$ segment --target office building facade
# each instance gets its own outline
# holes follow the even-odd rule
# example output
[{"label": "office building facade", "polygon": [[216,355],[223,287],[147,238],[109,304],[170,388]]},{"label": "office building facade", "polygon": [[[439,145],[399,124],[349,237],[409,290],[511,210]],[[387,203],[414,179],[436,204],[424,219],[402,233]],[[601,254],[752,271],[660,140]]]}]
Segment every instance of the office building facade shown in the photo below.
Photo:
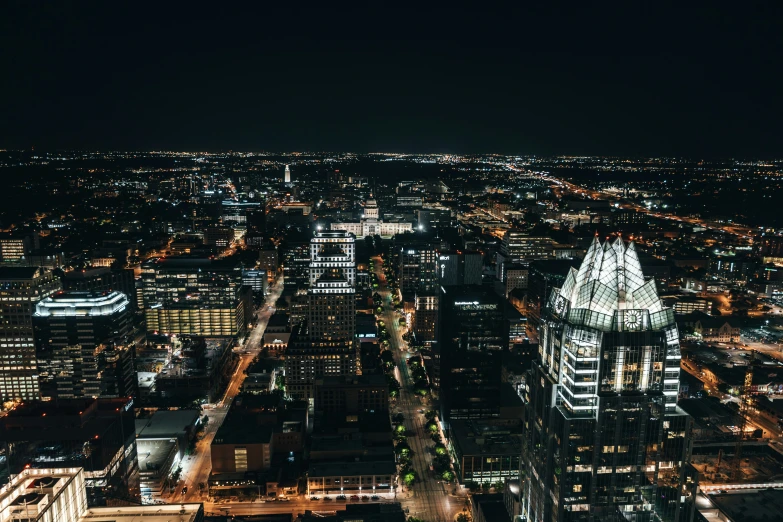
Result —
[{"label": "office building facade", "polygon": [[355,289],[344,276],[339,269],[333,268],[321,275],[308,291],[308,306],[307,315],[308,337],[313,340],[353,340],[356,332],[356,308]]},{"label": "office building facade", "polygon": [[682,501],[687,493],[684,470],[689,460],[690,417],[677,406],[680,354],[677,329],[672,310],[664,307],[658,297],[653,280],[645,282],[633,243],[626,246],[620,239],[602,244],[595,238],[579,270],[571,269],[561,287],[552,289],[541,317],[539,358],[526,379],[525,392],[526,411],[523,444],[523,513],[528,521],[612,520],[648,520],[681,521]]},{"label": "office building facade", "polygon": [[0,398],[3,402],[13,400],[32,400],[40,398],[38,379],[38,372],[33,323],[33,316],[37,302],[60,290],[62,284],[49,270],[32,267],[0,267]]},{"label": "office building facade", "polygon": [[249,302],[251,292],[242,283],[242,265],[229,259],[216,261],[204,258],[175,257],[166,259],[152,259],[142,264],[143,305],[148,333],[153,333],[218,337],[232,337],[244,335],[251,306]]},{"label": "office building facade", "polygon": [[39,302],[33,318],[38,364],[40,393],[43,399],[64,399],[90,397],[126,397],[135,395],[135,382],[133,334],[130,300],[124,294],[117,292],[102,294],[76,291],[58,293]]},{"label": "office building facade", "polygon": [[437,272],[439,284],[443,286],[470,285],[482,285],[483,257],[482,253],[474,251],[445,251],[438,254],[438,268]]},{"label": "office building facade", "polygon": [[501,363],[502,355],[508,348],[508,322],[505,315],[505,304],[502,298],[490,290],[475,286],[442,287],[439,310],[438,340],[433,350],[439,365],[441,408],[441,420],[447,430],[451,419],[474,419],[498,417],[500,410]]},{"label": "office building facade", "polygon": [[337,268],[350,286],[355,287],[356,282],[355,241],[355,236],[349,232],[339,231],[319,231],[311,240],[309,246],[310,260],[308,273],[310,286],[314,285],[322,274]]},{"label": "office building facade", "polygon": [[286,387],[289,395],[298,399],[312,399],[315,379],[325,376],[356,375],[356,309],[355,288],[356,280],[355,239],[352,234],[345,232],[326,231],[317,233],[310,243],[309,286],[307,293],[307,321],[293,331],[286,352]]},{"label": "office building facade", "polygon": [[514,229],[510,229],[505,232],[501,245],[500,250],[497,254],[496,261],[496,275],[499,280],[505,281],[504,265],[508,264],[523,264],[538,260],[547,260],[556,258],[556,250],[557,244],[552,238],[531,236],[523,231]]}]

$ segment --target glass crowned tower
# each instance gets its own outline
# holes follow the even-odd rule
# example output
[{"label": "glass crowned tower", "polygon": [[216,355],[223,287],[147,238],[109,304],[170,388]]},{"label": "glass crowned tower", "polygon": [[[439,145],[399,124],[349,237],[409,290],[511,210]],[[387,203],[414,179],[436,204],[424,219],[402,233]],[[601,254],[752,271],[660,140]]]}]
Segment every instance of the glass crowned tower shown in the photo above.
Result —
[{"label": "glass crowned tower", "polygon": [[679,382],[680,349],[673,310],[663,307],[652,279],[645,282],[633,242],[626,246],[621,239],[601,244],[596,237],[578,271],[572,268],[561,287],[552,291],[541,317],[539,358],[528,376],[526,387],[525,439],[522,458],[523,514],[528,521],[686,521],[684,502],[691,491],[684,476],[689,457],[690,417],[676,405]]}]

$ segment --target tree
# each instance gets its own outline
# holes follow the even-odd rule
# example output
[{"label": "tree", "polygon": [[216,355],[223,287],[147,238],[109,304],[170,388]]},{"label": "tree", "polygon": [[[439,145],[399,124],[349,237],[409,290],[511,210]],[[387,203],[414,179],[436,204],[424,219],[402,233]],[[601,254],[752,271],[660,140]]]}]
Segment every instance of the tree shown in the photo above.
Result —
[{"label": "tree", "polygon": [[401,458],[405,458],[410,459],[414,454],[406,440],[401,440],[396,443],[394,449],[395,453],[401,457]]},{"label": "tree", "polygon": [[385,350],[381,352],[380,357],[382,362],[388,364],[392,365],[394,364],[394,360],[393,353],[389,350]]},{"label": "tree", "polygon": [[450,482],[454,480],[455,476],[453,472],[449,470],[443,472],[441,476],[444,481]]},{"label": "tree", "polygon": [[416,472],[413,470],[408,470],[403,476],[403,481],[406,486],[411,487],[415,482],[417,478]]}]

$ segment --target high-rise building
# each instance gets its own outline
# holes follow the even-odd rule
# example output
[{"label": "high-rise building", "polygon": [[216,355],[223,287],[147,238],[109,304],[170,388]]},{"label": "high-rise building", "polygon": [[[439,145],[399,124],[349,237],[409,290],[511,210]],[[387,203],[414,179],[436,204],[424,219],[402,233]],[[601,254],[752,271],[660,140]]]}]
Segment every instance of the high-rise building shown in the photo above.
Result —
[{"label": "high-rise building", "polygon": [[506,264],[504,267],[505,280],[504,289],[504,293],[507,297],[513,290],[517,289],[526,290],[528,287],[528,280],[530,267],[526,264]]},{"label": "high-rise building", "polygon": [[430,344],[436,340],[439,303],[439,292],[430,292],[418,291],[415,296],[413,322],[413,332],[417,339],[426,345]]},{"label": "high-rise building", "polygon": [[315,396],[313,388],[316,379],[325,376],[337,376],[346,375],[351,376],[356,374],[356,351],[353,340],[309,340],[305,330],[306,324],[300,324],[295,327],[291,335],[285,354],[286,393],[296,399],[311,399]]},{"label": "high-rise building", "polygon": [[505,281],[505,276],[504,267],[508,264],[513,264],[528,263],[535,260],[556,259],[556,248],[557,244],[552,238],[531,236],[523,231],[514,229],[510,229],[505,232],[501,245],[500,250],[497,254],[496,261],[497,278],[502,281]]},{"label": "high-rise building", "polygon": [[308,337],[312,340],[354,340],[356,325],[356,308],[355,289],[339,268],[332,268],[325,272],[313,283],[308,291],[308,311],[307,315],[308,327]]},{"label": "high-rise building", "polygon": [[132,312],[129,299],[119,291],[103,294],[76,291],[58,293],[39,302],[33,317],[38,363],[40,393],[43,398],[54,399],[94,397],[126,397],[135,395],[134,349],[132,335]]},{"label": "high-rise building", "polygon": [[682,502],[689,495],[684,472],[689,460],[690,417],[677,406],[680,364],[678,334],[673,312],[662,305],[653,280],[645,282],[633,242],[626,246],[622,240],[601,244],[596,237],[579,269],[571,269],[562,285],[551,290],[541,317],[539,358],[526,379],[525,396],[526,408],[523,450],[523,515],[530,521],[609,520],[613,521],[646,520],[674,521],[684,520]]},{"label": "high-rise building", "polygon": [[441,406],[441,419],[446,430],[451,419],[472,419],[498,417],[500,409],[501,361],[503,352],[507,351],[509,342],[508,323],[505,313],[505,301],[491,290],[481,286],[442,287],[439,304],[438,339],[433,351],[439,371]]},{"label": "high-rise building", "polygon": [[[129,397],[108,399],[76,399],[53,401],[30,401],[19,405],[0,419],[0,443],[5,459],[1,474],[17,475],[28,472],[41,472],[55,464],[62,470],[84,467],[83,486],[88,506],[122,506],[141,501],[133,402]],[[0,520],[70,520],[67,516],[73,514],[68,505],[62,505],[48,516],[40,516],[37,510],[33,516],[7,519],[8,510],[3,510]]]},{"label": "high-rise building", "polygon": [[355,239],[352,234],[342,231],[324,231],[316,234],[310,241],[309,287],[307,291],[307,322],[293,334],[286,351],[286,385],[289,395],[295,398],[308,399],[313,397],[313,385],[316,378],[323,376],[355,375],[356,371],[356,309],[355,288],[356,280]]},{"label": "high-rise building", "polygon": [[483,256],[481,252],[473,251],[441,251],[438,256],[438,280],[441,286],[468,285],[482,285]]},{"label": "high-rise building", "polygon": [[349,232],[341,231],[320,231],[311,239],[309,250],[310,254],[309,275],[309,282],[311,286],[325,273],[334,269],[338,269],[353,288],[356,283],[355,236]]},{"label": "high-rise building", "polygon": [[30,266],[30,256],[32,251],[36,246],[37,241],[37,236],[4,234],[0,236],[0,264],[5,264],[25,266]]},{"label": "high-rise building", "polygon": [[290,170],[289,165],[285,165],[284,174],[284,183],[289,184],[291,183],[291,174]]},{"label": "high-rise building", "polygon": [[232,243],[235,236],[234,229],[227,226],[211,226],[204,229],[203,234],[204,240],[204,244],[210,247],[221,248],[228,248]]},{"label": "high-rise building", "polygon": [[403,295],[411,295],[417,291],[435,291],[438,285],[438,253],[439,243],[427,241],[414,241],[400,247],[398,258],[399,262],[398,276],[399,286]]},{"label": "high-rise building", "polygon": [[757,253],[763,257],[771,257],[778,258],[783,257],[783,236],[779,235],[769,235],[763,234],[763,235],[756,237],[754,241],[754,246]]},{"label": "high-rise building", "polygon": [[38,371],[32,317],[38,302],[60,290],[60,281],[49,270],[33,267],[0,267],[0,396],[3,402],[10,400],[30,400],[39,398]]},{"label": "high-rise building", "polygon": [[101,267],[83,270],[72,270],[61,275],[62,286],[64,291],[82,291],[104,293],[115,291],[123,293],[130,301],[132,310],[136,310],[138,306],[136,296],[136,287],[133,269],[128,269]]},{"label": "high-rise building", "polygon": [[316,380],[314,388],[314,410],[316,414],[358,415],[364,413],[372,413],[388,411],[389,407],[388,393],[389,389],[387,379],[382,375],[362,375],[360,376],[324,376]]},{"label": "high-rise building", "polygon": [[309,288],[310,245],[309,242],[300,240],[296,241],[287,240],[281,248],[281,260],[283,268],[284,280],[284,286],[293,290]]},{"label": "high-rise building", "polygon": [[205,258],[174,257],[149,260],[142,265],[143,305],[148,333],[222,337],[243,336],[248,322],[248,314],[252,313],[252,291],[243,285],[241,264],[229,258],[221,260],[212,260]]},{"label": "high-rise building", "polygon": [[450,228],[454,227],[456,223],[456,219],[451,209],[443,207],[427,207],[415,211],[416,218],[418,223],[417,228],[425,232],[437,228]]}]

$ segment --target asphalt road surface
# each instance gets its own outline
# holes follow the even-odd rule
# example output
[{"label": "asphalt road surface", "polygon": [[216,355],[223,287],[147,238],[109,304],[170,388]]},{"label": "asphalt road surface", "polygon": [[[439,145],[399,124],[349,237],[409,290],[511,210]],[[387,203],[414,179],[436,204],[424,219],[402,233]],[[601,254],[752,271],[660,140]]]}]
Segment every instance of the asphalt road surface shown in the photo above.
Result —
[{"label": "asphalt road surface", "polygon": [[405,487],[398,494],[397,499],[410,515],[432,522],[451,522],[465,505],[465,497],[458,497],[449,495],[455,486],[436,479],[429,467],[432,457],[431,451],[435,444],[428,433],[423,411],[431,408],[429,401],[411,392],[411,380],[406,360],[407,353],[402,336],[402,330],[398,324],[399,316],[393,309],[391,297],[383,271],[381,257],[374,258],[375,271],[379,281],[379,294],[383,297],[384,311],[381,318],[385,323],[390,334],[390,347],[393,352],[396,366],[395,377],[400,381],[401,387],[400,393],[395,405],[395,411],[403,414],[405,418],[404,424],[409,433],[407,441],[413,452],[412,466],[418,477],[412,489]]},{"label": "asphalt road surface", "polygon": [[[185,457],[181,464],[182,469],[181,478],[173,494],[163,496],[162,500],[173,503],[178,502],[202,502],[208,499],[206,489],[199,491],[199,483],[207,484],[211,468],[211,459],[210,446],[218,429],[225,418],[231,403],[231,399],[238,394],[245,378],[245,371],[260,352],[263,344],[263,334],[269,319],[275,310],[274,305],[283,290],[283,280],[281,275],[267,296],[266,303],[256,314],[256,322],[242,350],[239,363],[222,397],[217,403],[204,406],[204,413],[209,419],[202,437],[196,444],[196,450],[193,455]],[[186,485],[188,489],[186,494],[181,493]]]}]

